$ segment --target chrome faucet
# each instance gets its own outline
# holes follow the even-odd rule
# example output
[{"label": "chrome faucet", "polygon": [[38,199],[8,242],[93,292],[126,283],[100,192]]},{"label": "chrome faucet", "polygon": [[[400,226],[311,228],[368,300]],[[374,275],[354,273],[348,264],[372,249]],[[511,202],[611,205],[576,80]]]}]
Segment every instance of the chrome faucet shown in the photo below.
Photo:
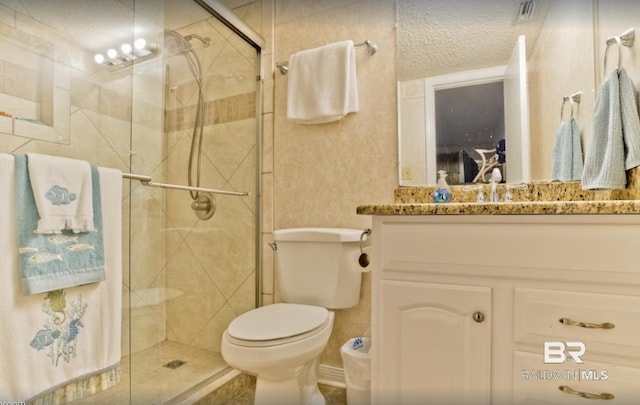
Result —
[{"label": "chrome faucet", "polygon": [[500,171],[499,168],[494,168],[491,173],[490,182],[490,188],[489,201],[492,202],[498,202],[499,198],[497,190],[497,186],[500,181],[502,181],[502,176]]}]

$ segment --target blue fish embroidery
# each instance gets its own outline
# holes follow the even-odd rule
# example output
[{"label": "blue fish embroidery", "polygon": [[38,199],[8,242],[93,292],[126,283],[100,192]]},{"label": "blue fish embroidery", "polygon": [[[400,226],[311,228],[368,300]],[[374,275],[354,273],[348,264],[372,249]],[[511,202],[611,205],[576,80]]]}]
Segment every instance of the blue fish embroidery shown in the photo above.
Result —
[{"label": "blue fish embroidery", "polygon": [[44,324],[42,329],[38,331],[30,343],[31,347],[38,351],[46,350],[46,356],[51,359],[51,366],[58,367],[60,359],[69,364],[77,355],[77,347],[79,335],[84,326],[82,319],[89,304],[84,303],[80,294],[76,300],[71,300],[67,302],[66,294],[64,290],[49,291],[44,298],[44,302],[42,309],[48,318]]},{"label": "blue fish embroidery", "polygon": [[74,201],[77,197],[75,193],[70,193],[68,189],[55,185],[54,184],[49,191],[45,193],[45,196],[52,204],[57,206],[62,205],[67,205]]},{"label": "blue fish embroidery", "polygon": [[38,351],[43,350],[47,346],[51,345],[60,335],[60,331],[53,331],[49,329],[42,329],[37,332],[36,335],[29,345]]}]

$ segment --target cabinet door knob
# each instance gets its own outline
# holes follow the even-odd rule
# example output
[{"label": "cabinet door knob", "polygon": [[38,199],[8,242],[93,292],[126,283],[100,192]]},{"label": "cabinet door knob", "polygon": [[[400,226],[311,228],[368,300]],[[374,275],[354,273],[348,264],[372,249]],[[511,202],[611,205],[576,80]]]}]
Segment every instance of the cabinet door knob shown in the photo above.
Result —
[{"label": "cabinet door knob", "polygon": [[485,317],[484,313],[480,312],[481,311],[477,311],[473,313],[473,318],[475,322],[480,323],[484,321],[486,317]]}]

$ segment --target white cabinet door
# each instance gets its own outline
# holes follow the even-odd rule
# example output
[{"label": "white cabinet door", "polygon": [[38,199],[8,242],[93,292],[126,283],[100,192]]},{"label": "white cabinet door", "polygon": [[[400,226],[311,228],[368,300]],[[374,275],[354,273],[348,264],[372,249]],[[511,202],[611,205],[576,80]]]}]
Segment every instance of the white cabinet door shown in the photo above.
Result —
[{"label": "white cabinet door", "polygon": [[376,351],[377,381],[373,382],[372,398],[375,403],[405,405],[422,404],[470,404],[477,405],[490,403],[491,313],[491,288],[395,281],[381,281],[378,328],[375,341]]}]

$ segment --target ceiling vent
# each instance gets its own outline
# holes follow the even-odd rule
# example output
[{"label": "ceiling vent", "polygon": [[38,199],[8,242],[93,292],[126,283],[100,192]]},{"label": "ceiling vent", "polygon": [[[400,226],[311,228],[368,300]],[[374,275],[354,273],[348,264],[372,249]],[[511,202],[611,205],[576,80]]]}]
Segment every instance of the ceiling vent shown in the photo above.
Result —
[{"label": "ceiling vent", "polygon": [[533,20],[536,16],[537,0],[523,0],[516,2],[516,8],[514,18],[514,24],[522,23],[527,22]]}]

